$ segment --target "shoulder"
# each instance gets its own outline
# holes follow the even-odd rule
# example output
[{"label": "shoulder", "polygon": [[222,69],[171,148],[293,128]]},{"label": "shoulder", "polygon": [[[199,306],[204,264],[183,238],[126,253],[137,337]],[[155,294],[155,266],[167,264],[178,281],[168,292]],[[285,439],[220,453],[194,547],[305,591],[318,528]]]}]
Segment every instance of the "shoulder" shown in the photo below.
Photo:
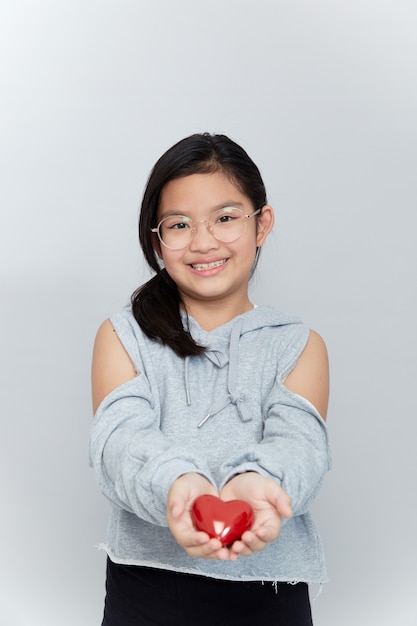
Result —
[{"label": "shoulder", "polygon": [[262,352],[267,351],[269,359],[276,369],[276,375],[280,381],[285,379],[295,366],[309,339],[310,330],[299,317],[285,313],[275,307],[263,306],[255,309],[251,321],[252,326],[248,330],[256,330],[252,334],[252,338]]},{"label": "shoulder", "polygon": [[137,372],[131,359],[119,338],[111,321],[108,319],[101,324],[97,332],[94,344],[92,364],[92,383],[93,409],[94,413],[106,395],[122,384],[135,377]]},{"label": "shoulder", "polygon": [[329,370],[328,355],[326,345],[321,336],[313,330],[310,330],[307,341],[304,348],[299,357],[295,366],[285,379],[284,384],[288,389],[304,397],[312,403],[324,419],[326,419],[329,393]]},{"label": "shoulder", "polygon": [[106,319],[99,327],[95,339],[94,344],[93,357],[101,361],[105,358],[117,357],[123,355],[127,355],[122,343],[119,338],[111,319]]}]

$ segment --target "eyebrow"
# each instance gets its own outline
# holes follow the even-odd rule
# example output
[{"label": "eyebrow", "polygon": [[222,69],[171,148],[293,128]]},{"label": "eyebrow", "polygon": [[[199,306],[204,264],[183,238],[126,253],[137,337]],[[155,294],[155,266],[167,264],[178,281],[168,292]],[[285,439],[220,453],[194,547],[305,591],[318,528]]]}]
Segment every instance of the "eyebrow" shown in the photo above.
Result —
[{"label": "eyebrow", "polygon": [[[236,201],[230,200],[232,201],[226,201],[212,207],[209,214],[211,214],[223,208],[229,207],[233,207],[243,209],[244,205],[241,201]],[[160,215],[159,219],[161,220],[167,217],[175,215],[184,215],[185,217],[189,217],[189,211],[181,211],[177,209],[174,209],[165,211]]]}]

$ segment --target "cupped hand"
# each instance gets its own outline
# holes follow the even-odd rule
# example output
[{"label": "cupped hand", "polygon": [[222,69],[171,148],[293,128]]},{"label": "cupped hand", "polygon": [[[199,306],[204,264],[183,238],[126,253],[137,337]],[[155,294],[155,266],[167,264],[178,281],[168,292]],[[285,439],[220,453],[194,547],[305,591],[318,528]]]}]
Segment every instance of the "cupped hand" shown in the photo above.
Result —
[{"label": "cupped hand", "polygon": [[212,538],[206,533],[195,529],[191,517],[191,508],[194,501],[197,497],[205,494],[218,496],[217,491],[209,481],[198,473],[187,473],[178,478],[172,485],[168,495],[166,516],[168,526],[178,544],[183,547],[189,556],[197,558],[216,559],[225,560],[229,558],[229,550],[221,545],[218,539]]},{"label": "cupped hand", "polygon": [[290,518],[292,514],[290,498],[277,482],[254,472],[247,472],[234,476],[223,488],[220,493],[220,497],[226,501],[236,499],[246,500],[253,508],[255,519],[252,528],[244,533],[240,541],[235,541],[229,549],[228,559],[235,560],[239,555],[248,556],[265,548],[267,544],[277,538],[281,529],[281,521],[282,517]]}]

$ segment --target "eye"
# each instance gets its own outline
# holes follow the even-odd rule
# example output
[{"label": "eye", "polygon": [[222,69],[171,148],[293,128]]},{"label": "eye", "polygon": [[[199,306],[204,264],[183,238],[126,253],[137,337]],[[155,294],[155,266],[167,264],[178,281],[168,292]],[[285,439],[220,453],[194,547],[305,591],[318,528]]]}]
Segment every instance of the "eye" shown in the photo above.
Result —
[{"label": "eye", "polygon": [[225,224],[233,222],[233,221],[242,217],[242,213],[239,209],[232,207],[225,207],[215,214],[215,223]]},{"label": "eye", "polygon": [[170,216],[165,219],[162,224],[163,228],[173,230],[180,230],[190,228],[191,224],[191,220],[185,216]]},{"label": "eye", "polygon": [[220,223],[227,223],[231,221],[233,221],[233,219],[236,219],[231,215],[222,215],[218,217],[216,221]]}]

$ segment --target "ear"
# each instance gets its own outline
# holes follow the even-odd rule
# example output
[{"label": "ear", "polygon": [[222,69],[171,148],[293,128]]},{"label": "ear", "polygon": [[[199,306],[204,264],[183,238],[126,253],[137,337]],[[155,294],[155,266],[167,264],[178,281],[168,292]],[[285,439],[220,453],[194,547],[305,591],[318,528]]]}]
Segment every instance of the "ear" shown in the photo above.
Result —
[{"label": "ear", "polygon": [[152,246],[154,251],[161,260],[162,260],[161,246],[158,236],[155,234],[157,233],[152,233]]},{"label": "ear", "polygon": [[156,259],[157,262],[160,270],[164,269],[165,267],[164,259],[163,259],[160,241],[159,241],[158,237],[153,237],[152,244],[152,246],[157,258]]},{"label": "ear", "polygon": [[256,242],[258,247],[262,246],[273,227],[274,223],[274,212],[271,206],[265,205],[261,210],[260,214],[257,218],[257,231]]}]

